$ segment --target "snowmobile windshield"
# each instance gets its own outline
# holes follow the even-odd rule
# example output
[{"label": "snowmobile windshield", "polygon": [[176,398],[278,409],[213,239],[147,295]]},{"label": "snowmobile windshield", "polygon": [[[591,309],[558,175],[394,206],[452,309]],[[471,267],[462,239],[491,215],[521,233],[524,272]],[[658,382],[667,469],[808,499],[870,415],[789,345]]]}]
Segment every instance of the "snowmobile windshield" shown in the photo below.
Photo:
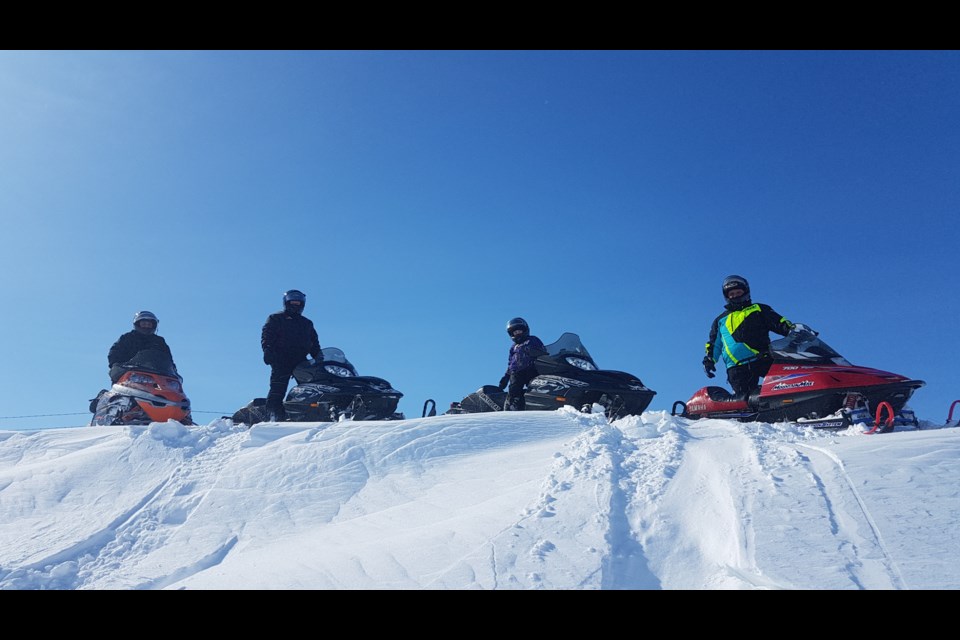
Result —
[{"label": "snowmobile windshield", "polygon": [[346,358],[344,353],[341,349],[333,347],[327,347],[322,349],[322,357],[325,362],[332,362],[342,364],[350,364]]},{"label": "snowmobile windshield", "polygon": [[846,359],[819,338],[817,333],[804,325],[799,324],[785,337],[771,342],[770,351],[773,358],[779,361],[786,361],[809,364],[833,364],[847,366],[853,366]]},{"label": "snowmobile windshield", "polygon": [[120,365],[123,369],[134,369],[147,371],[173,377],[179,377],[172,360],[166,353],[158,350],[145,350],[139,352],[127,362]]},{"label": "snowmobile windshield", "polygon": [[341,349],[333,347],[322,348],[323,368],[329,373],[341,377],[348,377],[357,376],[358,374],[354,366],[346,358],[344,353]]},{"label": "snowmobile windshield", "polygon": [[555,359],[560,359],[570,356],[587,361],[596,368],[596,363],[583,345],[578,335],[567,332],[562,335],[557,341],[545,346],[549,356]]},{"label": "snowmobile windshield", "polygon": [[328,347],[321,350],[322,362],[304,360],[293,370],[293,375],[299,385],[316,382],[329,383],[332,377],[339,378],[350,378],[359,376],[356,369],[346,358],[342,350],[334,347]]}]

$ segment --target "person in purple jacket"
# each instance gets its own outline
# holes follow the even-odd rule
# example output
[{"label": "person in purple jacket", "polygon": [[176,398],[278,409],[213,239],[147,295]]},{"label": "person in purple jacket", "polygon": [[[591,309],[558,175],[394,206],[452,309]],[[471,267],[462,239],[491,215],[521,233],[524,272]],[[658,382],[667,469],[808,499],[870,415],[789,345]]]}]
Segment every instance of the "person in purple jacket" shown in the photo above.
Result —
[{"label": "person in purple jacket", "polygon": [[523,318],[518,317],[510,320],[507,324],[507,332],[514,344],[510,347],[507,369],[498,386],[502,390],[507,389],[507,396],[504,406],[504,410],[511,411],[521,411],[525,409],[524,386],[538,374],[534,362],[540,356],[548,353],[540,338],[530,335],[530,327]]}]

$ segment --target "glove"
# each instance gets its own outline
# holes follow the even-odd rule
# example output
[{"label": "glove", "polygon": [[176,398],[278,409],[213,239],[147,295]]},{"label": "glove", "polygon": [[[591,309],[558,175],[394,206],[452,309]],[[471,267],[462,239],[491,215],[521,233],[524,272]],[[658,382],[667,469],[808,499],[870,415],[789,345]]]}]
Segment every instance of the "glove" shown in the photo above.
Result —
[{"label": "glove", "polygon": [[501,379],[498,385],[498,387],[501,391],[505,390],[510,380],[509,375],[504,375]]},{"label": "glove", "polygon": [[708,378],[714,378],[716,369],[714,361],[708,356],[705,356],[702,362],[704,370]]}]

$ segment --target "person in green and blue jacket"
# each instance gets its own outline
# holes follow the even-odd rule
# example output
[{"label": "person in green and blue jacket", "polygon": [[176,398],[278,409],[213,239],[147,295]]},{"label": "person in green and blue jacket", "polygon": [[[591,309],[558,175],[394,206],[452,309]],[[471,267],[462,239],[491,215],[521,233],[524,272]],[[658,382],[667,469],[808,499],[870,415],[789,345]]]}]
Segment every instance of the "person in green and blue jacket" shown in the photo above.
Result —
[{"label": "person in green and blue jacket", "polygon": [[706,347],[706,354],[702,362],[707,377],[713,378],[717,363],[723,361],[726,367],[728,381],[735,395],[747,396],[759,383],[759,379],[765,376],[771,365],[769,353],[770,332],[786,336],[795,325],[766,304],[752,303],[749,284],[741,275],[731,275],[723,280],[722,291],[726,303],[724,311],[712,323]]}]

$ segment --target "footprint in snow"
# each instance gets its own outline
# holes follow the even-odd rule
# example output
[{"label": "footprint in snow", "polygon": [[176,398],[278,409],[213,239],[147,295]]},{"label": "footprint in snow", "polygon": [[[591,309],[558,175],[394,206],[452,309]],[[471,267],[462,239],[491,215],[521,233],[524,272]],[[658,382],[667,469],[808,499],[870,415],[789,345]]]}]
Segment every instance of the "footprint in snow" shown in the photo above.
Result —
[{"label": "footprint in snow", "polygon": [[531,555],[542,558],[548,553],[556,548],[554,544],[546,540],[538,541],[531,550]]}]

